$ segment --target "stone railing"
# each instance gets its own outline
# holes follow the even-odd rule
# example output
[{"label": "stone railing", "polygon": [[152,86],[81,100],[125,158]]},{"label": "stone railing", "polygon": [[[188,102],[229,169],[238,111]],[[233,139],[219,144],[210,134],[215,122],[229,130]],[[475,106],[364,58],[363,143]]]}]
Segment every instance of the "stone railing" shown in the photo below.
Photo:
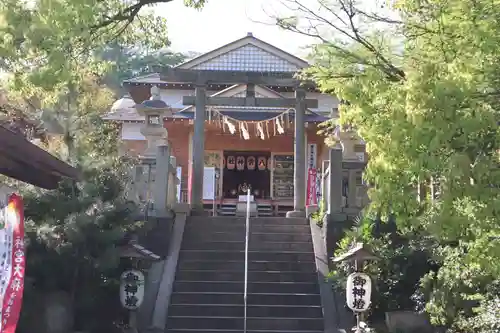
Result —
[{"label": "stone railing", "polygon": [[[329,162],[333,160],[331,159],[323,167],[321,179],[321,192],[322,204],[326,213],[341,213],[356,214],[368,204],[367,187],[363,184],[358,184],[357,180],[358,176],[364,169],[364,162],[346,161],[342,161],[341,166],[338,162],[333,164]],[[332,158],[335,154],[335,158],[342,157],[342,151],[338,150],[332,150],[331,158]],[[347,178],[343,177],[347,172]]]},{"label": "stone railing", "polygon": [[[177,186],[180,182],[176,173],[176,158],[173,156],[169,156],[168,171],[166,167],[159,166],[156,161],[150,161],[134,166],[132,173],[131,182],[128,192],[129,199],[144,207],[146,206],[150,209],[156,206],[155,201],[160,200],[165,201],[158,206],[159,208],[164,207],[163,209],[170,210],[174,208],[177,203],[181,202],[182,198],[178,198]],[[162,182],[165,184],[157,184],[157,180]],[[159,177],[166,177],[166,179],[159,179]]]}]

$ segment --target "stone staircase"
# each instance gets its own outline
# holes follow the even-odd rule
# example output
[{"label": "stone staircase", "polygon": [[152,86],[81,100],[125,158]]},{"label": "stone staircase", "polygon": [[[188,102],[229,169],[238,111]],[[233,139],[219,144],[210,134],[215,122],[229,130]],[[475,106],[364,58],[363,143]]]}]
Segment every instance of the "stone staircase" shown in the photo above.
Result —
[{"label": "stone staircase", "polygon": [[[244,301],[243,297],[244,281],[245,219],[233,217],[189,217],[185,229],[168,314],[166,331],[170,333],[186,333],[190,332],[211,333],[242,333],[244,325]],[[309,223],[304,219],[292,219],[261,217],[251,219],[251,237],[249,245],[249,257],[247,331],[251,333],[285,332],[290,333],[318,333],[324,331],[323,316]]]}]

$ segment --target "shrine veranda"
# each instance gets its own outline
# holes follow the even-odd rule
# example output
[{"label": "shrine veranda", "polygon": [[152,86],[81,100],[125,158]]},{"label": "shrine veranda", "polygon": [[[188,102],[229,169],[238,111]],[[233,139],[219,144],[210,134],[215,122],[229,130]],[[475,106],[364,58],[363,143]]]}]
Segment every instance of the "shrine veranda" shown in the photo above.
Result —
[{"label": "shrine veranda", "polygon": [[[318,125],[336,115],[338,100],[333,96],[319,93],[312,84],[298,81],[294,76],[297,71],[308,66],[306,62],[250,35],[173,68],[160,70],[152,74],[128,80],[123,82],[135,104],[155,107],[155,98],[167,105],[172,112],[162,120],[168,133],[168,143],[171,153],[175,157],[181,177],[181,200],[201,209],[203,205],[211,205],[215,201],[221,204],[234,202],[249,189],[256,202],[288,207],[299,216],[303,216],[306,204],[311,204],[310,199],[306,198],[309,174],[313,170],[320,174],[328,155],[329,148],[324,144],[324,137],[318,134]],[[125,149],[132,153],[141,154],[146,146],[145,139],[140,130],[145,120],[133,107],[112,112],[105,118],[122,122],[122,137]],[[154,85],[159,88],[159,96],[151,96],[151,89]],[[313,190],[319,193],[319,181]]]}]

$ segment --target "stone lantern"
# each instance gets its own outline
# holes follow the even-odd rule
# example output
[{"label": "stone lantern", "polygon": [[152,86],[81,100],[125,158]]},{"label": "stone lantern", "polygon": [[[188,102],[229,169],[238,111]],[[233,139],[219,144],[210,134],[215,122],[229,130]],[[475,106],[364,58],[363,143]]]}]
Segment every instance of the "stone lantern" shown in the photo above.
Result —
[{"label": "stone lantern", "polygon": [[139,114],[145,117],[145,121],[144,125],[140,130],[147,140],[147,148],[140,157],[142,159],[153,159],[156,157],[157,147],[159,145],[165,144],[168,137],[168,133],[164,126],[163,121],[164,117],[171,116],[172,112],[171,108],[161,99],[160,90],[156,85],[151,88],[151,98],[135,106]]}]

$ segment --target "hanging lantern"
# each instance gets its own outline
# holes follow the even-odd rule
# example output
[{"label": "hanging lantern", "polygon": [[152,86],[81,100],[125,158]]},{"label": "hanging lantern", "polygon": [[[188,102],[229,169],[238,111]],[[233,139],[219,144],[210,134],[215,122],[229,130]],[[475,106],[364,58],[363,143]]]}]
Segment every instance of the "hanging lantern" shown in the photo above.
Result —
[{"label": "hanging lantern", "polygon": [[227,169],[230,170],[234,170],[236,164],[235,159],[235,157],[233,156],[228,156],[227,161]]},{"label": "hanging lantern", "polygon": [[268,170],[272,170],[273,163],[272,162],[272,158],[268,158],[267,162],[267,166]]},{"label": "hanging lantern", "polygon": [[222,165],[223,163],[222,168],[224,168],[226,167],[226,158],[224,157],[223,156]]},{"label": "hanging lantern", "polygon": [[264,157],[259,157],[258,160],[258,170],[262,171],[266,169],[266,158]]},{"label": "hanging lantern", "polygon": [[255,164],[256,162],[255,157],[251,156],[247,158],[247,169],[250,170],[255,170]]},{"label": "hanging lantern", "polygon": [[367,274],[363,273],[354,273],[349,275],[347,280],[346,287],[346,296],[347,304],[350,309],[355,312],[362,312],[367,311],[370,305],[371,295],[371,291],[372,287],[370,278]]},{"label": "hanging lantern", "polygon": [[237,170],[242,171],[240,170],[244,170],[245,166],[245,158],[242,156],[238,156],[236,159],[236,166]]},{"label": "hanging lantern", "polygon": [[123,307],[129,310],[137,310],[141,305],[143,301],[144,297],[144,275],[141,271],[135,270],[129,270],[122,273],[120,281],[120,300]]}]

